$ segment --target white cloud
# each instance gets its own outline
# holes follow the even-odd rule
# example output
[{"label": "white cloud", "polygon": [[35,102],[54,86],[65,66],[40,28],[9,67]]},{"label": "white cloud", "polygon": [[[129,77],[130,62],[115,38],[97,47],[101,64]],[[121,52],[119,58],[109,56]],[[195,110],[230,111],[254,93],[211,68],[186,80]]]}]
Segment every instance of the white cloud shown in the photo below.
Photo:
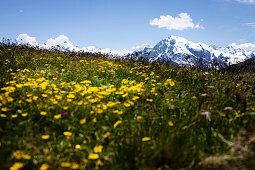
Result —
[{"label": "white cloud", "polygon": [[79,48],[75,47],[72,42],[71,42],[67,36],[63,35],[60,35],[54,39],[51,38],[47,40],[47,42],[43,45],[41,46],[45,48],[58,47],[61,49],[67,49],[73,51],[79,51]]},{"label": "white cloud", "polygon": [[151,48],[153,47],[147,44],[141,44],[143,45],[139,45],[131,48],[132,50],[137,51],[144,50],[144,48]]},{"label": "white cloud", "polygon": [[36,40],[36,37],[30,37],[29,35],[25,34],[21,34],[15,39],[17,40],[19,44],[28,44],[34,46],[38,46],[38,44]]},{"label": "white cloud", "polygon": [[236,0],[237,2],[249,4],[255,4],[255,0]]},{"label": "white cloud", "polygon": [[94,46],[91,46],[79,48],[73,45],[73,44],[66,35],[59,35],[58,37],[54,38],[49,38],[46,42],[45,44],[41,45],[38,44],[35,37],[30,37],[29,35],[25,34],[20,34],[16,40],[17,40],[19,44],[28,44],[34,46],[38,46],[41,48],[48,49],[53,48],[57,48],[61,50],[79,51],[90,52],[100,52],[104,54],[108,53],[114,55],[118,55],[122,56],[132,52],[126,49],[124,49],[120,51],[107,48],[103,49],[103,50]]},{"label": "white cloud", "polygon": [[186,13],[181,13],[177,15],[179,16],[178,17],[174,17],[169,15],[163,16],[165,15],[161,15],[160,18],[154,18],[154,19],[150,21],[150,24],[154,26],[154,25],[159,27],[160,28],[164,28],[164,27],[168,29],[169,30],[178,30],[193,29],[204,29],[204,27],[199,24],[194,24],[191,17]]},{"label": "white cloud", "polygon": [[251,50],[255,51],[255,44],[250,43],[246,43],[238,45],[235,43],[233,43],[229,45],[231,47],[238,48],[246,50]]}]

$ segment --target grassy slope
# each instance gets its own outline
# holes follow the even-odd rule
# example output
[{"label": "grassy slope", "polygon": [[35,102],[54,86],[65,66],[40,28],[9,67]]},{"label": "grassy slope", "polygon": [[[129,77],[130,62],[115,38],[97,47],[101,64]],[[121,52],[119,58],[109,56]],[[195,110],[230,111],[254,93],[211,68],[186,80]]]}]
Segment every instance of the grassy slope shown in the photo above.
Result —
[{"label": "grassy slope", "polygon": [[[242,72],[211,71],[154,65],[131,61],[113,61],[95,56],[91,57],[86,54],[80,54],[42,51],[24,47],[0,46],[0,85],[1,89],[0,98],[1,107],[0,112],[0,169],[7,169],[13,166],[19,167],[15,162],[21,162],[25,169],[37,169],[43,165],[55,169],[64,167],[86,169],[98,168],[103,169],[137,169],[176,168],[198,169],[211,167],[218,168],[240,167],[245,168],[252,166],[254,160],[252,156],[254,150],[253,144],[254,116],[255,104],[254,74]],[[227,106],[234,107],[232,111],[223,110]],[[210,112],[209,119],[200,112]]]}]

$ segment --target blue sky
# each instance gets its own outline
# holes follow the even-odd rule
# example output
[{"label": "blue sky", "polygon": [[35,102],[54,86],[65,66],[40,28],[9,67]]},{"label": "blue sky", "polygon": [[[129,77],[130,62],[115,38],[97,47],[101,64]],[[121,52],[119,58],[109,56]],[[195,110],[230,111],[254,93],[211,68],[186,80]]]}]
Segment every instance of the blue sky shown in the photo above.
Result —
[{"label": "blue sky", "polygon": [[[0,19],[1,23],[0,30],[0,37],[15,39],[19,34],[26,33],[30,36],[36,37],[39,44],[43,44],[50,38],[55,38],[62,34],[68,37],[73,44],[82,47],[91,46],[91,45],[102,48],[108,48],[120,50],[124,48],[128,49],[145,43],[150,45],[154,45],[161,40],[172,35],[181,36],[195,42],[203,42],[207,44],[215,44],[219,46],[226,46],[232,43],[240,44],[249,42],[255,44],[255,0],[126,0],[128,1],[120,0],[1,0],[0,10],[1,12]],[[178,18],[180,13],[186,13],[194,25],[183,29],[167,27],[160,28],[156,25],[150,24],[151,21],[156,18],[160,19],[160,16],[167,16],[174,18]],[[194,27],[198,24],[198,28]]]}]

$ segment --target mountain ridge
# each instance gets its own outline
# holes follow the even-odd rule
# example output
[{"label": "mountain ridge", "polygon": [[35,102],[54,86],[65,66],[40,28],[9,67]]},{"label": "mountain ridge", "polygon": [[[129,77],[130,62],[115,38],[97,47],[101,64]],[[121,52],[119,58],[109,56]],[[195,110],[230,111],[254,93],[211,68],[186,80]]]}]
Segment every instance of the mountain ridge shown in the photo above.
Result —
[{"label": "mountain ridge", "polygon": [[255,56],[255,51],[251,50],[246,50],[230,45],[226,47],[217,47],[214,45],[207,45],[201,42],[195,43],[186,39],[182,37],[175,36],[171,36],[162,40],[153,47],[145,47],[144,49],[132,52],[124,57],[126,59],[145,59],[151,62],[167,62],[173,65],[186,65],[197,66],[197,65],[201,66],[212,67],[210,66],[224,67],[228,65],[235,64],[242,62],[246,60]]}]

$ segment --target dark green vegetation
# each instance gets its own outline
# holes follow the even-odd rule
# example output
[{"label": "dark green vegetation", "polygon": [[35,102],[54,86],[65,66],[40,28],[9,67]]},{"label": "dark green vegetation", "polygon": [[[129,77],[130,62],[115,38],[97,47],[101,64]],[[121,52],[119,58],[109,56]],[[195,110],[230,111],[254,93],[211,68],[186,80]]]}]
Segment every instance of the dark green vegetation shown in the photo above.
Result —
[{"label": "dark green vegetation", "polygon": [[255,72],[255,58],[253,58],[255,57],[251,58],[243,62],[237,64],[231,65],[227,68],[227,70],[231,71],[235,70],[233,71],[239,72],[237,71],[242,71]]},{"label": "dark green vegetation", "polygon": [[255,161],[254,153],[255,131],[254,125],[255,121],[255,74],[242,71],[219,71],[203,70],[196,68],[170,67],[159,65],[153,65],[132,61],[111,60],[104,58],[99,54],[79,53],[67,53],[55,51],[44,51],[26,47],[0,45],[0,84],[1,88],[0,99],[0,169],[48,169],[183,169],[228,169],[233,167],[247,169],[254,167]]}]

